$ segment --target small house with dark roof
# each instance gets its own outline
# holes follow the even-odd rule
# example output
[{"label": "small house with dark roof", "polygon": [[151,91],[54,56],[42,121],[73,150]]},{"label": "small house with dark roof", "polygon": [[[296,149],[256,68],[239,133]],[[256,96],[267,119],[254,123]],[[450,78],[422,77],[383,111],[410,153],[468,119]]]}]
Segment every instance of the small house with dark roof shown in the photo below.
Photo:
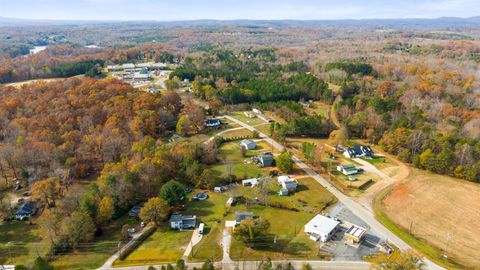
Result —
[{"label": "small house with dark roof", "polygon": [[20,206],[18,210],[16,212],[16,219],[19,220],[24,220],[31,217],[32,216],[36,213],[36,205],[32,202],[26,202],[21,206]]},{"label": "small house with dark roof", "polygon": [[235,215],[235,221],[236,225],[238,225],[242,222],[241,221],[248,219],[252,219],[253,217],[253,213],[251,212],[236,212]]},{"label": "small house with dark roof", "polygon": [[273,166],[275,162],[274,158],[272,153],[266,152],[267,153],[263,153],[254,157],[253,158],[254,162],[261,166],[262,167],[266,167]]},{"label": "small house with dark roof", "polygon": [[208,127],[218,127],[222,124],[221,123],[220,119],[213,118],[211,119],[207,119],[205,122],[205,126]]}]

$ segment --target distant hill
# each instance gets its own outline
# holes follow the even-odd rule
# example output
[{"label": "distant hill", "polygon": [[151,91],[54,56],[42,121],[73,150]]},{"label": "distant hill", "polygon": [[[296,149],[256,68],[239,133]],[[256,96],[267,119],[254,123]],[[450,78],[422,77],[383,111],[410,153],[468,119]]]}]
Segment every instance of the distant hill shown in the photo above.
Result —
[{"label": "distant hill", "polygon": [[341,25],[345,26],[352,25],[377,26],[397,28],[411,27],[418,28],[435,28],[456,27],[469,28],[480,27],[480,16],[467,18],[451,17],[443,17],[431,19],[410,18],[402,19],[355,19],[333,20],[207,20],[173,21],[156,21],[152,20],[140,21],[117,21],[107,20],[103,21],[87,20],[39,20],[11,18],[0,17],[0,26],[36,25],[40,24],[49,25],[69,25],[73,24],[77,25],[90,24],[113,24],[117,23],[128,24],[139,24],[137,23],[182,26],[200,26],[223,25],[237,25],[248,26],[252,25],[265,26],[306,26],[310,25],[315,26],[324,26]]}]

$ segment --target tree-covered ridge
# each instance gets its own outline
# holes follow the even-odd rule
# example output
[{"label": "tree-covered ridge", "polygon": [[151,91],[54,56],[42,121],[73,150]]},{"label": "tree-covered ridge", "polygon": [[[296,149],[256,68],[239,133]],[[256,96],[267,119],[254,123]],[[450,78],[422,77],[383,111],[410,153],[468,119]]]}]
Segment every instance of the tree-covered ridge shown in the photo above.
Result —
[{"label": "tree-covered ridge", "polygon": [[274,50],[261,49],[257,51],[244,51],[236,56],[232,51],[222,50],[217,50],[197,59],[186,58],[184,65],[171,73],[170,78],[187,79],[191,81],[195,80],[193,86],[193,91],[198,97],[208,100],[216,100],[228,104],[233,104],[253,102],[270,102],[307,99],[324,100],[331,103],[333,94],[324,81],[310,74],[305,74],[306,66],[304,62],[291,62],[283,66],[275,62]]},{"label": "tree-covered ridge", "polygon": [[153,95],[135,90],[130,86],[115,80],[87,80],[69,79],[57,82],[28,84],[19,89],[7,88],[0,92],[0,141],[2,145],[0,151],[2,160],[7,160],[12,170],[18,174],[24,171],[30,181],[43,178],[58,169],[69,171],[67,178],[75,175],[81,177],[93,172],[102,166],[103,162],[119,161],[130,148],[133,142],[147,135],[158,138],[175,129],[177,118],[181,108],[179,96],[173,92],[160,95]]},{"label": "tree-covered ridge", "polygon": [[439,65],[435,67],[417,63],[411,63],[394,67],[389,64],[379,65],[379,80],[369,76],[357,77],[345,76],[340,88],[342,99],[337,105],[338,116],[345,124],[350,136],[369,139],[372,143],[379,143],[385,150],[398,156],[403,160],[421,168],[444,174],[479,182],[480,178],[480,98],[477,89],[479,83],[474,80],[474,76],[459,72],[447,71],[447,67]]}]

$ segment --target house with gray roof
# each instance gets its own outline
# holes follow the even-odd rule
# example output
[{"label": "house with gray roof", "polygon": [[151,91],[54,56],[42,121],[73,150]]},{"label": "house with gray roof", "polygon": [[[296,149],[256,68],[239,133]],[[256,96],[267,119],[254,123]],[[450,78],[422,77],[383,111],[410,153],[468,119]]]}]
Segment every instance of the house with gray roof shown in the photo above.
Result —
[{"label": "house with gray roof", "polygon": [[193,229],[196,227],[197,220],[196,216],[177,214],[173,214],[170,218],[170,225],[172,229],[184,230],[188,230]]}]

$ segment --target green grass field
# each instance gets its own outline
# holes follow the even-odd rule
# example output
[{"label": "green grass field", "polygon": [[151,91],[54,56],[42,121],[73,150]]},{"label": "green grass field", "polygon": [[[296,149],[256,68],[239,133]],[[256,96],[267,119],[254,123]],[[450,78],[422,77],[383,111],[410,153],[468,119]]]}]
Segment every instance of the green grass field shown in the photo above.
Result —
[{"label": "green grass field", "polygon": [[251,157],[260,152],[269,151],[266,147],[261,144],[257,145],[257,149],[247,151],[245,158],[241,155],[239,143],[238,141],[232,141],[234,142],[229,142],[222,145],[219,150],[219,157],[220,163],[211,167],[216,171],[224,176],[228,176],[230,173],[234,175],[239,179],[243,179],[261,176],[266,174],[266,170],[260,168],[256,165],[251,162]]},{"label": "green grass field", "polygon": [[113,265],[116,267],[151,264],[169,263],[173,263],[177,260],[182,258],[185,249],[191,239],[192,231],[176,231],[168,229],[159,229],[145,240],[142,244],[123,260],[116,260]]},{"label": "green grass field", "polygon": [[49,241],[41,241],[38,225],[30,225],[28,221],[13,221],[8,223],[0,225],[0,264],[21,264],[28,265],[32,263],[37,256],[44,256],[50,247]]},{"label": "green grass field", "polygon": [[241,112],[233,112],[229,113],[229,115],[237,119],[250,125],[257,125],[265,123],[263,120],[256,118],[250,118],[245,116],[243,111]]}]

